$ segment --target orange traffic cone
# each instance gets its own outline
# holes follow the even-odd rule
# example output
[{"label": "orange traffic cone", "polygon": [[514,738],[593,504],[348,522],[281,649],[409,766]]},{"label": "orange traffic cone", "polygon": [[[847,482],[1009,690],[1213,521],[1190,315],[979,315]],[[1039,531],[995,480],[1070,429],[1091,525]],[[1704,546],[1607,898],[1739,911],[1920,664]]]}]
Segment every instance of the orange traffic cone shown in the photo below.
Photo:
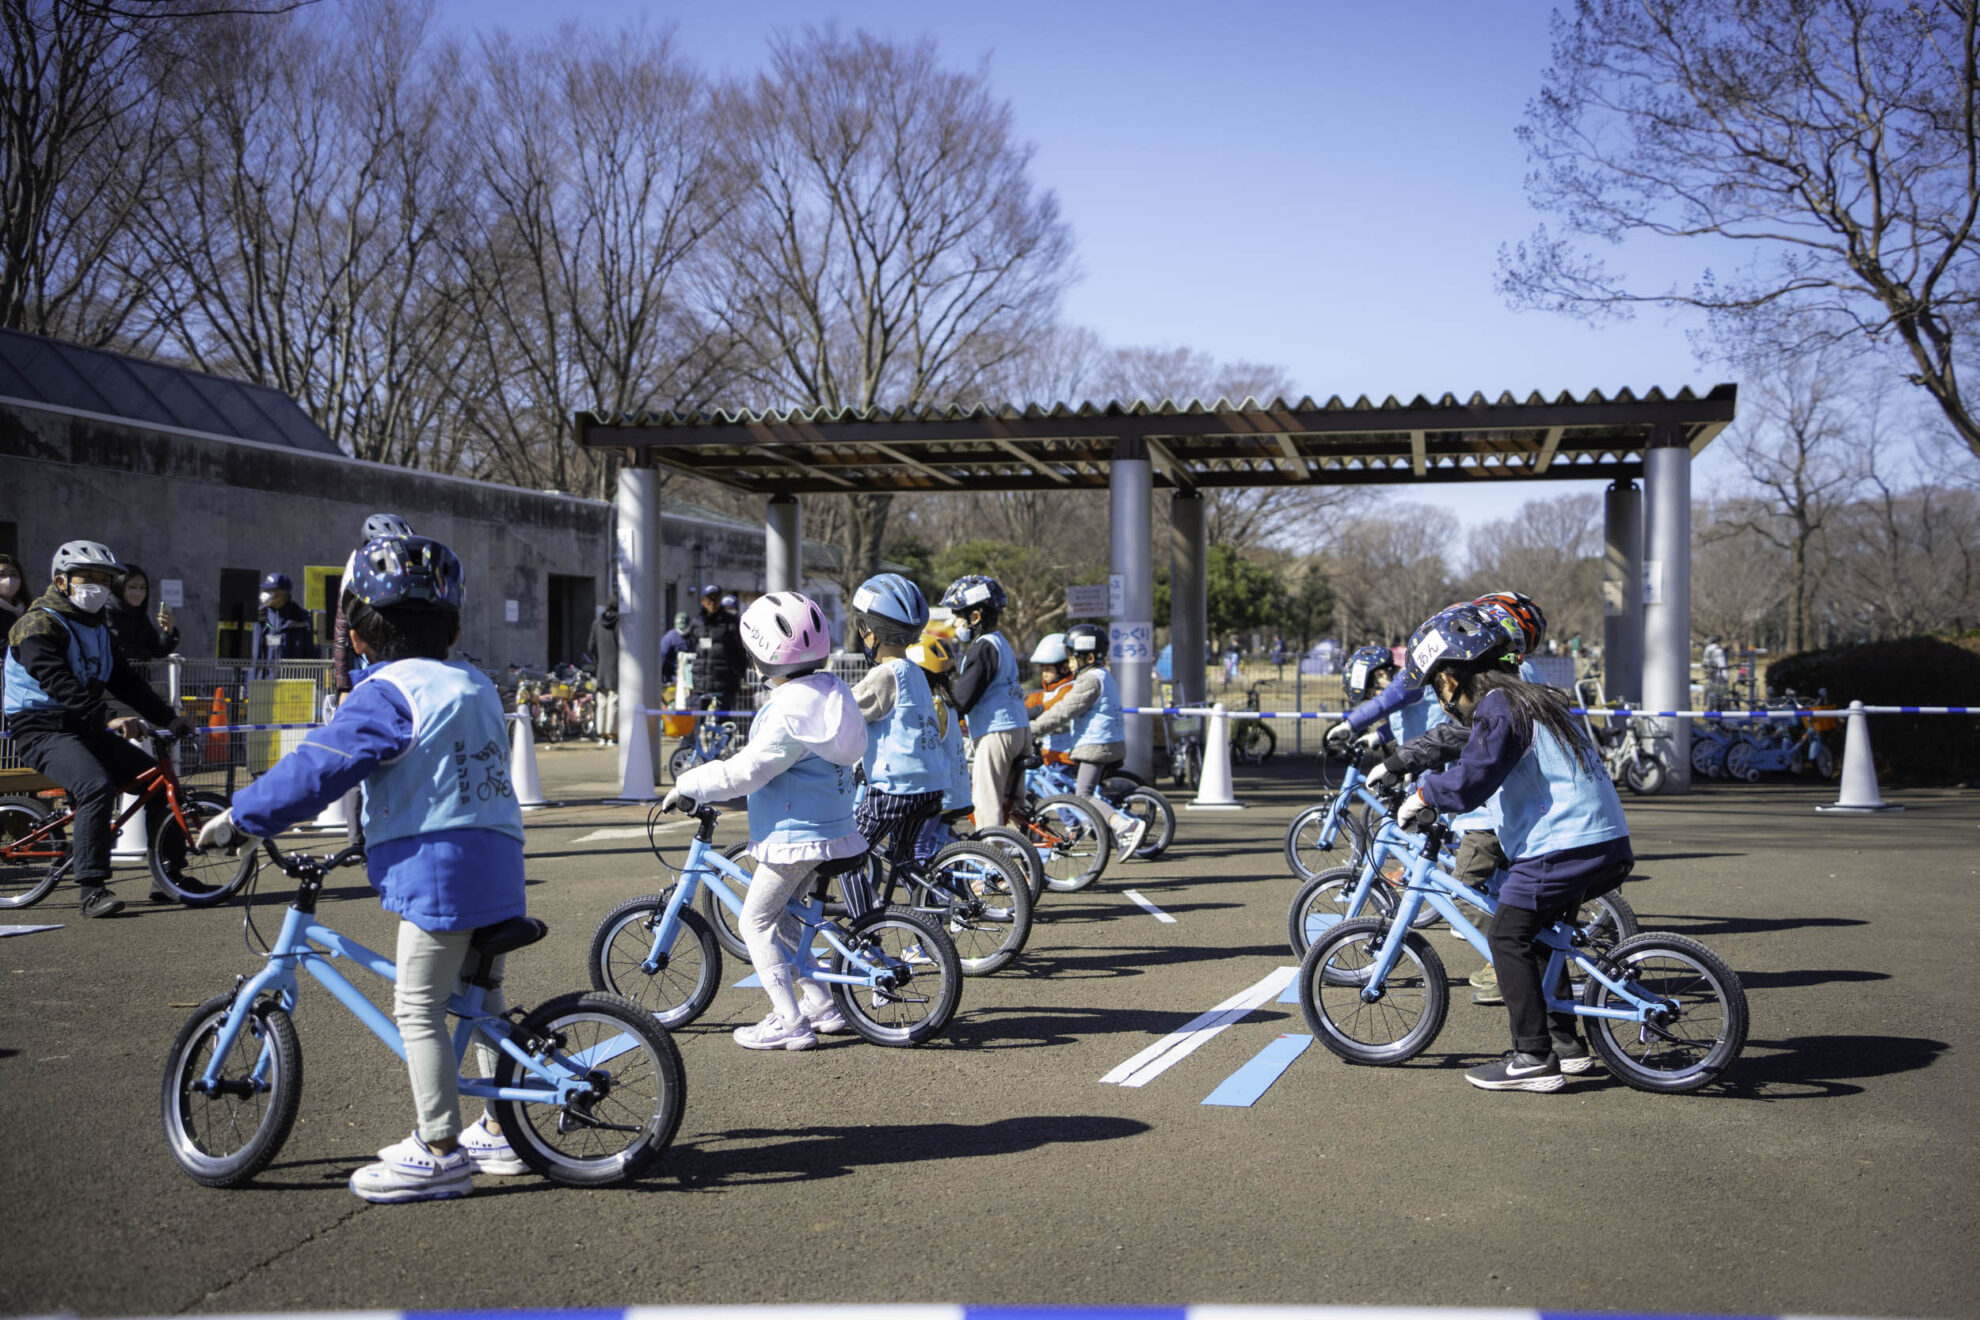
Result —
[{"label": "orange traffic cone", "polygon": [[[204,764],[225,766],[231,759],[230,734],[209,734],[203,756]],[[225,690],[216,686],[211,704],[208,725],[209,729],[218,729],[227,727]]]}]

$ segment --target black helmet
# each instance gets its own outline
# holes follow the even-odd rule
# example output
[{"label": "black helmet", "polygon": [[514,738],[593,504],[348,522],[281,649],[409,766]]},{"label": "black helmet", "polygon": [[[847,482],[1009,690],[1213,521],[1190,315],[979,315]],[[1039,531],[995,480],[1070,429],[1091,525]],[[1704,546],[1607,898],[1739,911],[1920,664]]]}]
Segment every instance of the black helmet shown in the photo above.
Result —
[{"label": "black helmet", "polygon": [[1076,662],[1081,659],[1104,661],[1109,655],[1110,643],[1107,631],[1098,625],[1089,623],[1074,624],[1065,631],[1065,647]]}]

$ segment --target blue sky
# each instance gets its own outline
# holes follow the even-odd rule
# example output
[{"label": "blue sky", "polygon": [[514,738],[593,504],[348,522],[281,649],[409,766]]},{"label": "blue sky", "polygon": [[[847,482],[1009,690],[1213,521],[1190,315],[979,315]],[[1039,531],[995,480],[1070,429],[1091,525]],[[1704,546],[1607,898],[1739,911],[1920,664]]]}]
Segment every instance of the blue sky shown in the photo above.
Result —
[{"label": "blue sky", "polygon": [[[1066,315],[1114,344],[1184,344],[1224,358],[1277,363],[1314,396],[1587,390],[1705,388],[1728,373],[1693,357],[1685,320],[1654,311],[1596,330],[1558,316],[1509,310],[1493,286],[1499,245],[1524,238],[1537,222],[1520,185],[1527,165],[1514,131],[1547,63],[1550,4],[1527,0],[1379,4],[1358,0],[1115,3],[1023,0],[967,4],[880,0],[525,3],[521,0],[442,0],[444,21],[455,30],[494,25],[535,32],[568,18],[613,29],[635,21],[676,25],[683,51],[711,72],[741,75],[760,67],[769,34],[827,21],[892,37],[934,36],[946,60],[971,67],[987,56],[993,87],[1013,105],[1022,133],[1036,145],[1035,179],[1056,192],[1075,233],[1083,277],[1067,298]],[[1403,496],[1445,506],[1466,526],[1510,511],[1520,500],[1599,484],[1538,483],[1489,491],[1438,485],[1406,489]],[[1704,255],[1679,248],[1629,253],[1624,265],[1657,281],[1689,283]],[[1697,484],[1710,487],[1724,470],[1708,451]]]}]

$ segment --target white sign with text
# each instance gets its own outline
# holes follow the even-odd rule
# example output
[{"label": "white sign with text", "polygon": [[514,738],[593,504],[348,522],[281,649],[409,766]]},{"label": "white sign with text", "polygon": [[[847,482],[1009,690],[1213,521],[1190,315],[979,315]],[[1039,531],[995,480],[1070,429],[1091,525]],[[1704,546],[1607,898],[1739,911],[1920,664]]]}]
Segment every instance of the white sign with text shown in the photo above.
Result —
[{"label": "white sign with text", "polygon": [[1110,660],[1152,662],[1155,658],[1153,622],[1141,621],[1114,621],[1110,628]]}]

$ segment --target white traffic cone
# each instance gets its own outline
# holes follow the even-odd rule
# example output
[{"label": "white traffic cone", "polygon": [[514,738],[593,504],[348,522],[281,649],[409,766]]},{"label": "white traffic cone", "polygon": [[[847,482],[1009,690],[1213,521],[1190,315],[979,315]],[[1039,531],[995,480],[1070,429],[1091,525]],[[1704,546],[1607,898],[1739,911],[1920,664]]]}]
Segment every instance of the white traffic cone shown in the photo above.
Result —
[{"label": "white traffic cone", "polygon": [[1838,801],[1815,808],[1820,812],[1863,813],[1904,810],[1902,805],[1884,803],[1880,796],[1867,721],[1861,700],[1850,702],[1847,720],[1844,756]]},{"label": "white traffic cone", "polygon": [[[127,863],[147,861],[148,843],[146,835],[146,814],[142,810],[131,814],[119,831],[111,853],[111,861]],[[130,809],[137,800],[134,795],[122,795],[118,800],[116,811],[119,816]],[[137,740],[127,740],[149,760],[151,755],[150,746]]]},{"label": "white traffic cone", "polygon": [[1205,723],[1205,746],[1197,796],[1188,805],[1187,810],[1235,810],[1243,808],[1243,804],[1234,798],[1231,764],[1229,728],[1230,722],[1223,703],[1216,703]]},{"label": "white traffic cone", "polygon": [[310,824],[307,828],[313,831],[340,832],[348,833],[350,826],[352,805],[359,791],[354,789],[330,802]]},{"label": "white traffic cone", "polygon": [[645,710],[629,705],[621,710],[620,752],[622,783],[615,802],[634,802],[653,801],[656,795],[654,789],[657,778],[653,770],[654,762]]},{"label": "white traffic cone", "polygon": [[526,809],[541,807],[547,804],[543,792],[531,721],[525,717],[513,721],[516,727],[512,735],[510,774],[512,787],[519,805]]}]

